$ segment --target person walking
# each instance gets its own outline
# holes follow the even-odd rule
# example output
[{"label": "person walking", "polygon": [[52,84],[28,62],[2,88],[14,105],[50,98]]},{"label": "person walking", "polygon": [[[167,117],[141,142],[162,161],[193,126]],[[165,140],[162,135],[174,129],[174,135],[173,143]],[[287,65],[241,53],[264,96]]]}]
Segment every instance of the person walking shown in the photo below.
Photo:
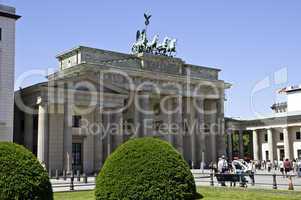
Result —
[{"label": "person walking", "polygon": [[288,175],[288,174],[291,170],[292,166],[291,165],[291,161],[290,163],[289,159],[286,159],[284,162],[284,167],[286,178]]},{"label": "person walking", "polygon": [[218,172],[223,174],[224,173],[227,171],[228,171],[228,163],[226,159],[225,160],[225,156],[223,156],[219,159],[218,166]]},{"label": "person walking", "polygon": [[261,166],[262,164],[262,169],[266,170],[266,162],[267,161],[263,160]]},{"label": "person walking", "polygon": [[292,161],[292,167],[293,173],[296,173],[298,170],[297,163],[295,159]]},{"label": "person walking", "polygon": [[279,166],[278,167],[279,164],[277,160],[275,160],[274,163],[274,170],[276,171],[277,170]]},{"label": "person walking", "polygon": [[268,159],[266,166],[267,164],[268,172],[271,172],[272,166],[272,162],[269,160]]},{"label": "person walking", "polygon": [[[221,156],[223,157],[219,158],[218,164],[217,168],[218,166],[218,172],[221,174],[226,174],[224,173],[228,172],[229,168],[228,167],[228,163],[226,159],[225,160],[225,156]],[[225,182],[223,181],[219,182],[221,183],[221,186],[226,186]]]},{"label": "person walking", "polygon": [[297,161],[298,172],[297,173],[300,178],[301,176],[301,160],[300,157]]},{"label": "person walking", "polygon": [[284,164],[283,160],[280,160],[279,163],[279,168],[281,173],[283,177],[284,178],[285,178],[284,173]]}]

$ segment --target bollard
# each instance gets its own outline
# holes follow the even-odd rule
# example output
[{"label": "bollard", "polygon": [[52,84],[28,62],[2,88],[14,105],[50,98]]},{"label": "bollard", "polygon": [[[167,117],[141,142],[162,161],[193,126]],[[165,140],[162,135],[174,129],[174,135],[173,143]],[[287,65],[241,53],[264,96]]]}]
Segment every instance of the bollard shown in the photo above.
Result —
[{"label": "bollard", "polygon": [[212,172],[210,175],[210,185],[213,186],[214,186],[214,182],[213,178],[214,176]]},{"label": "bollard", "polygon": [[55,176],[56,180],[59,180],[59,176],[58,169],[56,169],[55,172]]},{"label": "bollard", "polygon": [[80,182],[80,170],[77,170],[77,181]]},{"label": "bollard", "polygon": [[63,170],[63,180],[66,180],[67,179],[66,174],[66,170]]},{"label": "bollard", "polygon": [[292,176],[289,176],[289,185],[288,190],[294,190],[294,188],[292,180]]},{"label": "bollard", "polygon": [[86,185],[88,182],[87,177],[85,173],[83,175],[83,181]]},{"label": "bollard", "polygon": [[274,172],[273,177],[273,189],[277,189],[277,185],[276,174]]},{"label": "bollard", "polygon": [[71,174],[70,183],[70,191],[73,191],[74,189],[74,174],[72,170]]}]

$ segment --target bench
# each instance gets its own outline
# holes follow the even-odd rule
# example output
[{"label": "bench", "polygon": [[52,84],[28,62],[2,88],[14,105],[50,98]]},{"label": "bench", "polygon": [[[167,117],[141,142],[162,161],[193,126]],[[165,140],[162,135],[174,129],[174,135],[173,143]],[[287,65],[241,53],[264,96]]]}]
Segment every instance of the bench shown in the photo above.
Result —
[{"label": "bench", "polygon": [[221,183],[223,187],[224,185],[225,187],[225,182],[230,182],[232,187],[232,184],[233,182],[235,187],[237,181],[238,182],[239,182],[241,187],[247,187],[247,182],[248,182],[243,175],[233,174],[215,174],[217,181]]}]

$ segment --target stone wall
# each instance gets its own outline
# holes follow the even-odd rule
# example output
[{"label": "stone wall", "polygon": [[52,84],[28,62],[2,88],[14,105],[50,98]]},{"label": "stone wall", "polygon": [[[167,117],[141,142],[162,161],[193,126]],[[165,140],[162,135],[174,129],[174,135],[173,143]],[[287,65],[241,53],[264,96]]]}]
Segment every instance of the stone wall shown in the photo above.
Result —
[{"label": "stone wall", "polygon": [[13,107],[14,83],[15,51],[15,19],[12,19],[4,17],[0,17],[0,27],[2,30],[2,37],[0,43],[0,103],[0,141],[2,140],[13,141]]},{"label": "stone wall", "polygon": [[78,64],[85,63],[100,65],[105,65],[122,69],[129,69],[133,70],[157,72],[163,74],[167,73],[168,74],[183,76],[190,75],[194,78],[198,78],[208,80],[218,80],[219,69],[211,68],[200,66],[187,64],[182,60],[178,58],[171,57],[151,54],[147,53],[142,53],[135,55],[116,52],[86,47],[80,47],[69,51],[59,57],[60,61],[61,69],[69,68]]}]

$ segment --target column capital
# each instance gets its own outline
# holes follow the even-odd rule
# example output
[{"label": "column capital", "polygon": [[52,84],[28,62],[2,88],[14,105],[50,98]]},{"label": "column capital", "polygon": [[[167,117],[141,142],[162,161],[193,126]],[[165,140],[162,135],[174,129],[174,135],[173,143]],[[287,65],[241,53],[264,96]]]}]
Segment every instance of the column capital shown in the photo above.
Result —
[{"label": "column capital", "polygon": [[264,130],[268,131],[269,133],[269,131],[272,132],[273,132],[274,128],[273,128],[269,127],[271,128],[265,128]]},{"label": "column capital", "polygon": [[38,105],[43,105],[41,106],[48,104],[48,103],[47,99],[40,97],[38,97],[36,103]]}]

